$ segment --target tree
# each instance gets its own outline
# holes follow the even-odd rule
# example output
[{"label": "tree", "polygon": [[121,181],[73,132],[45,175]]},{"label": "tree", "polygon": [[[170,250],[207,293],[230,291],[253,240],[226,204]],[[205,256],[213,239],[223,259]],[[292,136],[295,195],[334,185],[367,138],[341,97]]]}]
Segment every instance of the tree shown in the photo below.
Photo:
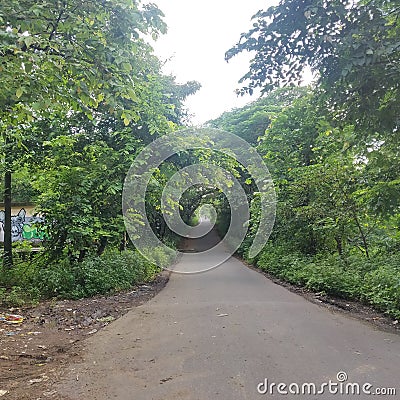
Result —
[{"label": "tree", "polygon": [[166,104],[171,105],[171,112],[169,116],[169,119],[176,124],[182,126],[188,124],[190,120],[190,116],[187,111],[183,104],[184,100],[189,96],[195,93],[201,89],[201,84],[196,81],[190,81],[183,84],[177,84],[175,76],[166,76],[162,78],[164,90],[163,91],[165,99]]},{"label": "tree", "polygon": [[29,123],[35,119],[45,118],[52,110],[84,111],[90,118],[94,118],[94,111],[101,104],[111,113],[121,118],[127,126],[132,121],[138,121],[144,113],[149,119],[149,130],[155,132],[166,120],[155,111],[156,105],[149,100],[152,84],[158,71],[158,61],[151,54],[151,47],[139,36],[150,34],[155,37],[166,29],[159,9],[153,5],[141,6],[138,0],[106,0],[98,2],[73,0],[44,1],[40,3],[30,0],[13,0],[2,4],[0,8],[0,48],[1,62],[0,125],[3,142],[4,175],[5,224],[4,263],[8,266],[12,265],[11,228],[11,178],[14,154],[10,151],[29,134]]},{"label": "tree", "polygon": [[[151,101],[158,106],[156,112],[168,122],[168,127],[161,125],[159,131],[150,134],[150,116],[143,113],[139,121],[126,126],[120,118],[108,112],[101,103],[95,112],[93,122],[84,112],[55,111],[46,118],[32,121],[29,125],[30,137],[23,140],[22,144],[31,150],[20,160],[25,164],[17,169],[18,174],[24,170],[24,166],[30,166],[29,186],[34,188],[36,209],[44,218],[40,228],[48,233],[44,243],[48,262],[67,256],[72,262],[81,261],[88,255],[95,253],[100,256],[108,246],[124,248],[125,229],[122,217],[121,203],[122,191],[125,176],[131,164],[140,150],[157,136],[165,134],[166,130],[174,127],[173,119],[180,124],[174,109],[178,108],[183,111],[183,94],[178,97],[169,94],[173,90],[180,90],[183,85],[177,85],[171,77],[160,76],[153,84]],[[154,208],[157,204],[160,194],[158,189],[148,202],[149,208]],[[164,169],[157,178],[163,181],[167,175]],[[162,220],[159,209],[155,214],[156,220]],[[173,167],[173,163],[168,161],[167,166]]]},{"label": "tree", "polygon": [[[82,115],[77,115],[77,119],[69,130],[54,132],[55,136],[44,142],[40,159],[31,164],[32,168],[31,182],[38,194],[35,201],[37,209],[44,218],[40,228],[48,233],[44,244],[51,261],[66,255],[73,261],[82,261],[87,254],[95,252],[100,256],[110,242],[117,247],[122,240],[124,229],[120,204],[124,176],[137,151],[142,147],[141,141],[133,135],[131,127],[124,127],[122,122],[113,126],[113,117],[98,121],[96,127]],[[57,121],[61,126],[63,120],[61,115],[57,115]],[[68,123],[73,123],[70,116]]]},{"label": "tree", "polygon": [[254,22],[253,27],[249,32],[242,34],[240,41],[226,53],[227,61],[242,51],[256,52],[248,71],[239,82],[248,82],[238,92],[251,94],[255,88],[261,88],[264,93],[280,86],[301,83],[304,68],[310,67],[318,77],[319,87],[326,93],[330,106],[334,106],[339,117],[369,128],[369,133],[379,130],[393,132],[398,129],[400,81],[400,70],[398,61],[400,54],[400,31],[399,16],[400,8],[397,0],[342,1],[310,0],[282,0],[278,5],[259,12],[253,17]]},{"label": "tree", "polygon": [[[246,126],[245,132],[258,132],[258,121],[254,116],[264,109],[266,102],[270,101],[270,113],[265,118],[266,130],[258,139],[257,151],[263,156],[272,175],[278,195],[277,217],[272,239],[279,243],[284,243],[305,254],[316,254],[322,251],[335,251],[341,256],[350,248],[357,248],[369,256],[369,235],[372,228],[380,218],[373,209],[368,209],[374,201],[382,205],[382,196],[374,196],[372,174],[378,170],[370,163],[366,163],[359,148],[351,146],[355,133],[354,126],[337,127],[320,112],[318,97],[311,91],[303,88],[294,91],[290,89],[277,89],[249,106],[225,114],[211,123],[224,124],[225,129],[234,131]],[[246,177],[242,176],[240,181],[247,188],[248,198],[251,203],[251,216],[247,238],[241,249],[244,254],[258,226],[260,206],[254,187],[246,184]],[[220,219],[221,225],[225,225],[230,213],[224,215],[227,204],[221,199],[222,212]],[[275,99],[282,99],[281,104]]]},{"label": "tree", "polygon": [[273,118],[277,114],[284,108],[289,106],[294,100],[303,96],[307,93],[308,88],[283,88],[274,91],[263,98],[239,109],[235,109],[231,111],[223,113],[220,117],[208,122],[207,125],[233,133],[244,139],[251,145],[257,145],[259,138],[263,136],[266,130],[270,125]]}]

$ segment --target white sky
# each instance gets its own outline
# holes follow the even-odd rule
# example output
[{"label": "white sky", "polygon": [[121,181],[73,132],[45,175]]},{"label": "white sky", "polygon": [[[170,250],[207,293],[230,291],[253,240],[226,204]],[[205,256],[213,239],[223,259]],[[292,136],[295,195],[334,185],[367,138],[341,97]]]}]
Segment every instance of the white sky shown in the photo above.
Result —
[{"label": "white sky", "polygon": [[164,13],[166,22],[168,26],[168,33],[160,38],[154,45],[155,52],[161,60],[169,59],[164,68],[164,73],[175,75],[178,83],[183,83],[190,80],[199,81],[202,85],[202,89],[187,100],[186,105],[194,116],[192,120],[193,124],[198,125],[217,117],[223,112],[255,100],[256,96],[237,97],[233,90],[239,87],[238,80],[247,72],[250,58],[249,54],[242,54],[233,58],[229,63],[225,62],[224,55],[239,39],[241,33],[246,32],[252,27],[251,17],[260,9],[265,9],[278,2],[274,0],[249,0],[245,1],[219,0],[153,0]]}]

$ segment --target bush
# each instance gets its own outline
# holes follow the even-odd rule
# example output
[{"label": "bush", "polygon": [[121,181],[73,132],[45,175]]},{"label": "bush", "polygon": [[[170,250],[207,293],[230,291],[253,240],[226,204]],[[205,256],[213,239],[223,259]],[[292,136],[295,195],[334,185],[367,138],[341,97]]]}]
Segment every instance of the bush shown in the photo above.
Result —
[{"label": "bush", "polygon": [[283,246],[275,246],[270,243],[268,243],[264,248],[258,257],[257,264],[259,268],[291,283],[299,285],[304,285],[306,281],[304,271],[307,265],[307,261],[305,257]]},{"label": "bush", "polygon": [[308,289],[319,292],[323,292],[327,294],[349,299],[355,299],[359,298],[359,292],[360,278],[355,271],[347,271],[339,264],[332,264],[321,262],[319,262],[309,269],[309,277],[305,285]]},{"label": "bush", "polygon": [[328,295],[349,299],[364,300],[378,309],[396,318],[400,318],[400,264],[399,256],[380,255],[380,258],[368,259],[362,256],[352,256],[345,260],[337,256],[326,254],[319,254],[313,257],[296,252],[284,245],[275,245],[269,242],[260,254],[256,264],[260,269],[288,282],[318,292],[322,292]]},{"label": "bush", "polygon": [[21,306],[37,304],[40,298],[40,292],[35,288],[31,287],[27,288],[23,288],[19,286],[14,286],[7,290],[5,287],[0,287],[0,305],[7,307],[21,307]]},{"label": "bush", "polygon": [[39,271],[36,277],[36,283],[39,288],[41,293],[46,297],[78,298],[89,297],[98,294],[104,294],[121,290],[127,289],[133,285],[151,280],[160,269],[141,257],[136,251],[127,251],[123,252],[111,251],[100,256],[87,257],[82,263],[71,263],[67,260],[52,265]]},{"label": "bush", "polygon": [[46,265],[42,258],[35,262],[22,262],[15,265],[12,270],[6,272],[0,271],[4,280],[3,285],[12,289],[0,288],[0,304],[7,306],[20,306],[36,302],[40,299],[51,298],[67,298],[74,299],[88,297],[99,294],[105,294],[127,289],[134,285],[152,280],[161,269],[149,262],[136,251],[109,251],[100,256],[88,256],[82,263],[72,262],[66,258]]},{"label": "bush", "polygon": [[382,311],[386,312],[395,317],[400,319],[400,270],[398,265],[392,265],[380,265],[373,271],[369,272],[365,275],[362,290],[362,297]]}]

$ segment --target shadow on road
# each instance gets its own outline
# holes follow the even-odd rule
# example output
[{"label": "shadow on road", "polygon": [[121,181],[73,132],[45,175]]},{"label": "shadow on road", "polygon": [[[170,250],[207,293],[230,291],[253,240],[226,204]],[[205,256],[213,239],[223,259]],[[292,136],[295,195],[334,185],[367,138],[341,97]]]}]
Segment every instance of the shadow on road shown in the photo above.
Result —
[{"label": "shadow on road", "polygon": [[207,221],[199,223],[197,232],[199,236],[203,232],[204,236],[196,238],[183,238],[180,246],[179,251],[186,253],[194,253],[206,251],[212,248],[218,244],[222,240],[219,236],[215,228],[213,228],[211,223]]}]

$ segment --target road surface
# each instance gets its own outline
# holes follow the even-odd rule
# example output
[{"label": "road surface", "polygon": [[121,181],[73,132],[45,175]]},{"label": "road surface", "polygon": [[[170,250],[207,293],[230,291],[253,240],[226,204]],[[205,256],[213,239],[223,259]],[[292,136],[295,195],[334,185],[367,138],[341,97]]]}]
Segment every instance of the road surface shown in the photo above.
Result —
[{"label": "road surface", "polygon": [[[193,275],[173,274],[165,289],[148,303],[133,310],[88,340],[84,362],[70,367],[65,378],[56,389],[68,399],[81,400],[169,400],[182,399],[205,400],[221,399],[225,400],[278,398],[285,399],[337,399],[400,398],[400,336],[380,331],[367,324],[316,305],[272,282],[259,273],[248,268],[233,257],[213,271]],[[184,256],[176,266],[180,269],[195,269],[212,255],[188,258]],[[218,240],[212,231],[205,239],[189,242],[187,247],[203,249]],[[303,396],[283,393],[289,390],[293,393],[314,389],[304,383],[316,384],[317,390],[324,390],[324,394]],[[379,396],[367,395],[381,388],[397,388],[397,395]],[[341,385],[335,386],[338,372],[345,372],[349,378]],[[331,394],[337,389],[339,393],[358,389],[362,391],[360,395]],[[279,390],[273,383],[283,383]],[[355,384],[353,389],[348,384]]]}]

